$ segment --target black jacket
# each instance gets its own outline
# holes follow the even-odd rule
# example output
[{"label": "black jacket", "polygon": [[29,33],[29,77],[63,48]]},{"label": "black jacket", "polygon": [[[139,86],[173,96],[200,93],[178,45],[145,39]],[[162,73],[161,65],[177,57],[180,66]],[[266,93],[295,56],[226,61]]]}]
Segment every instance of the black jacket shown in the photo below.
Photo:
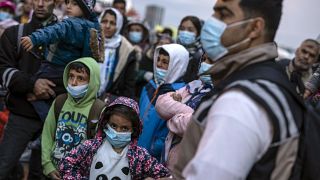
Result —
[{"label": "black jacket", "polygon": [[[44,48],[40,47],[29,52],[24,51],[22,47],[20,47],[20,52],[18,55],[18,34],[19,24],[6,29],[0,39],[0,82],[3,87],[8,89],[8,93],[6,101],[8,109],[12,112],[19,115],[38,119],[38,116],[31,104],[26,100],[26,94],[33,92],[34,83],[35,83],[32,77],[38,70],[40,66],[42,60],[44,60]],[[26,36],[30,34],[43,26],[41,21],[33,17],[30,23],[25,24],[23,30],[22,36]],[[52,23],[56,22],[56,18],[53,18]]]}]

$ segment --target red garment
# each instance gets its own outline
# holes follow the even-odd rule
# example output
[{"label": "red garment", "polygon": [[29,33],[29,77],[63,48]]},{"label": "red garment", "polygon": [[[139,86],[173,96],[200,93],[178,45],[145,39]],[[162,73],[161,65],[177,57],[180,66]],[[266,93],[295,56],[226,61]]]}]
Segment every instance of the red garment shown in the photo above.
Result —
[{"label": "red garment", "polygon": [[3,111],[0,111],[0,140],[2,139],[3,131],[6,124],[8,122],[9,110],[5,108]]}]

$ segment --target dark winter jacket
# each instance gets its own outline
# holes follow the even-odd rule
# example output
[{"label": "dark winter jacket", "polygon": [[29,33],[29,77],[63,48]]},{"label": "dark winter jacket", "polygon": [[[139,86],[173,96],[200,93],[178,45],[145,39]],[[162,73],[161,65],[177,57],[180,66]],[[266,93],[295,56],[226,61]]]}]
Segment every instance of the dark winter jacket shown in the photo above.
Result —
[{"label": "dark winter jacket", "polygon": [[[3,86],[9,90],[9,93],[7,97],[7,104],[9,111],[19,115],[28,117],[33,118],[39,118],[31,104],[27,101],[26,96],[27,93],[33,92],[34,82],[32,77],[38,70],[40,66],[41,62],[44,58],[44,54],[42,46],[35,48],[30,52],[25,52],[21,46],[18,55],[18,49],[17,45],[18,39],[18,30],[19,26],[13,26],[5,30],[5,31],[1,37],[0,42],[0,81]],[[40,21],[34,16],[30,23],[25,24],[24,27],[22,36],[26,36],[29,35],[36,30],[43,27],[42,21]],[[56,22],[56,17],[53,16],[51,21],[46,25],[52,24]]]}]

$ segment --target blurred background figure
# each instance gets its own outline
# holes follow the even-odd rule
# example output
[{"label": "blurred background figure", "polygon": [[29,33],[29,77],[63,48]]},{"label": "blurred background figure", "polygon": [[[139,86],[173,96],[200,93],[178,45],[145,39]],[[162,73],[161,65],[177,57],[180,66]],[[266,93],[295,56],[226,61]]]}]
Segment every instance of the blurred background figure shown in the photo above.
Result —
[{"label": "blurred background figure", "polygon": [[295,53],[295,56],[293,60],[285,59],[278,62],[285,70],[290,80],[294,85],[296,88],[297,93],[302,96],[304,95],[305,89],[305,84],[311,77],[313,72],[312,69],[313,64],[317,62],[319,54],[320,47],[318,42],[316,40],[312,39],[305,39],[297,49]]},{"label": "blurred background figure", "polygon": [[19,23],[25,24],[25,23],[29,22],[32,10],[32,0],[23,0],[22,2],[21,0],[22,6],[21,8],[22,12],[21,10],[21,15],[15,17],[14,20],[18,22]]},{"label": "blurred background figure", "polygon": [[15,14],[16,5],[12,2],[8,0],[6,0],[1,2],[0,3],[0,36],[2,35],[3,31],[7,28],[11,26],[16,25],[19,23],[13,19],[13,18]]},{"label": "blurred background figure", "polygon": [[123,23],[122,28],[120,32],[121,36],[122,35],[124,34],[124,30],[126,27],[128,23],[128,19],[126,15],[126,5],[127,5],[125,0],[114,0],[112,4],[112,7],[116,9],[122,14],[123,18]]},{"label": "blurred background figure", "polygon": [[149,47],[149,31],[147,27],[141,22],[137,21],[131,21],[133,22],[129,22],[126,28],[125,37],[129,40],[132,45],[137,46],[139,47],[141,52],[144,53]]},{"label": "blurred background figure", "polygon": [[202,46],[200,40],[200,34],[202,25],[201,21],[198,17],[194,16],[185,16],[181,21],[178,30],[177,43],[182,45],[188,50],[189,54],[189,62],[186,74],[184,78],[185,82],[187,83],[197,79],[198,70],[200,66],[201,62],[200,60],[203,53]]}]

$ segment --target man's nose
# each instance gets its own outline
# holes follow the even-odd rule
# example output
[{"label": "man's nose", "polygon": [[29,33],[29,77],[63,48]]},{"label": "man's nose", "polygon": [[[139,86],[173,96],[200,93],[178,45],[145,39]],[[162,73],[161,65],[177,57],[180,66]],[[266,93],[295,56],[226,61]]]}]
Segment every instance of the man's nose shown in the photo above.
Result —
[{"label": "man's nose", "polygon": [[44,4],[44,0],[39,0],[38,2],[38,6],[43,6]]}]

